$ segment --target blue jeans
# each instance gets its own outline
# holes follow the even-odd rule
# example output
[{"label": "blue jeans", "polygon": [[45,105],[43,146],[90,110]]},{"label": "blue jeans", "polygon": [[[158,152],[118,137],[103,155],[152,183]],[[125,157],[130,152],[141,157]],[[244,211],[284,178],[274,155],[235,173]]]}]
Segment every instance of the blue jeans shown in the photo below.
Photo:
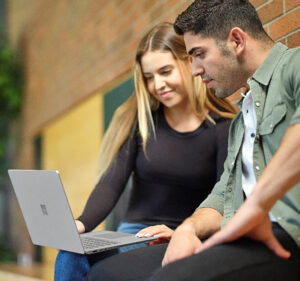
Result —
[{"label": "blue jeans", "polygon": [[[56,258],[54,276],[54,281],[81,281],[85,280],[87,274],[92,264],[95,262],[117,253],[120,252],[125,252],[134,249],[146,246],[146,243],[136,244],[122,247],[117,250],[102,252],[96,254],[90,255],[78,254],[60,250]],[[134,234],[144,228],[149,226],[143,224],[135,223],[121,222],[117,230],[119,232],[129,233]]]}]

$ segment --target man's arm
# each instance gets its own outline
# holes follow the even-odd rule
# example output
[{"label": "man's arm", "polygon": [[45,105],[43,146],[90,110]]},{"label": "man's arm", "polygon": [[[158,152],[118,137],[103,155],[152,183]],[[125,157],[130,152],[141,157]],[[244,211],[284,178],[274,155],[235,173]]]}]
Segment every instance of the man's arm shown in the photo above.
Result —
[{"label": "man's arm", "polygon": [[275,253],[282,258],[288,258],[290,255],[279,243],[271,231],[271,224],[268,215],[271,208],[279,198],[280,198],[291,188],[300,181],[300,124],[298,123],[288,128],[280,146],[274,156],[265,169],[254,188],[252,193],[227,225],[220,231],[214,235],[198,248],[198,252],[219,244],[233,241],[244,235],[264,243]]},{"label": "man's arm", "polygon": [[193,215],[188,218],[179,226],[177,228],[173,234],[162,262],[163,266],[180,259],[193,255],[196,249],[199,248],[202,243],[199,238],[206,238],[220,229],[221,223],[223,218],[221,214],[217,211],[213,209],[209,208],[201,208],[196,210]]}]

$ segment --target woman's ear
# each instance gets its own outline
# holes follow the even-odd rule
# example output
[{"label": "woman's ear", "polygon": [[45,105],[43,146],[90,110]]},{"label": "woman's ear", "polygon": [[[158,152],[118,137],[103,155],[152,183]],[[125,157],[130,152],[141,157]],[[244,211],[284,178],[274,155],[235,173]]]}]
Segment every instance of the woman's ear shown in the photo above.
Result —
[{"label": "woman's ear", "polygon": [[247,36],[245,32],[241,29],[237,27],[235,27],[231,29],[231,30],[228,37],[228,44],[230,44],[233,49],[233,50],[237,56],[241,56],[244,52],[246,48],[246,42]]}]

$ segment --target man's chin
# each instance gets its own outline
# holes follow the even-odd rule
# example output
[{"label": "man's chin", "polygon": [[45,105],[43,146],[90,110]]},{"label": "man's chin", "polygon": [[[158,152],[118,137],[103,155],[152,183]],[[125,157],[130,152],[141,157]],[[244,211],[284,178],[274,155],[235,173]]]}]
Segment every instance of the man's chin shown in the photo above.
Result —
[{"label": "man's chin", "polygon": [[214,92],[215,96],[222,99],[226,98],[232,94],[233,93],[228,93],[228,91],[221,90],[215,89],[217,90],[212,89]]}]

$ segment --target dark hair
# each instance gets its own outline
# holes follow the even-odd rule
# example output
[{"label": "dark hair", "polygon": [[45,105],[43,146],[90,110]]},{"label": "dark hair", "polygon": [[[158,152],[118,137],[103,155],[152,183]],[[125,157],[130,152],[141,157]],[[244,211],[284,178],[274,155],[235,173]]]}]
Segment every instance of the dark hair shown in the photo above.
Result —
[{"label": "dark hair", "polygon": [[217,40],[226,40],[231,29],[235,27],[238,27],[242,29],[255,39],[266,40],[271,40],[263,28],[262,24],[255,9],[248,0],[195,0],[188,8],[177,17],[174,24],[174,28],[177,34],[183,35],[184,33],[189,32],[200,35],[204,37],[211,37]]}]

